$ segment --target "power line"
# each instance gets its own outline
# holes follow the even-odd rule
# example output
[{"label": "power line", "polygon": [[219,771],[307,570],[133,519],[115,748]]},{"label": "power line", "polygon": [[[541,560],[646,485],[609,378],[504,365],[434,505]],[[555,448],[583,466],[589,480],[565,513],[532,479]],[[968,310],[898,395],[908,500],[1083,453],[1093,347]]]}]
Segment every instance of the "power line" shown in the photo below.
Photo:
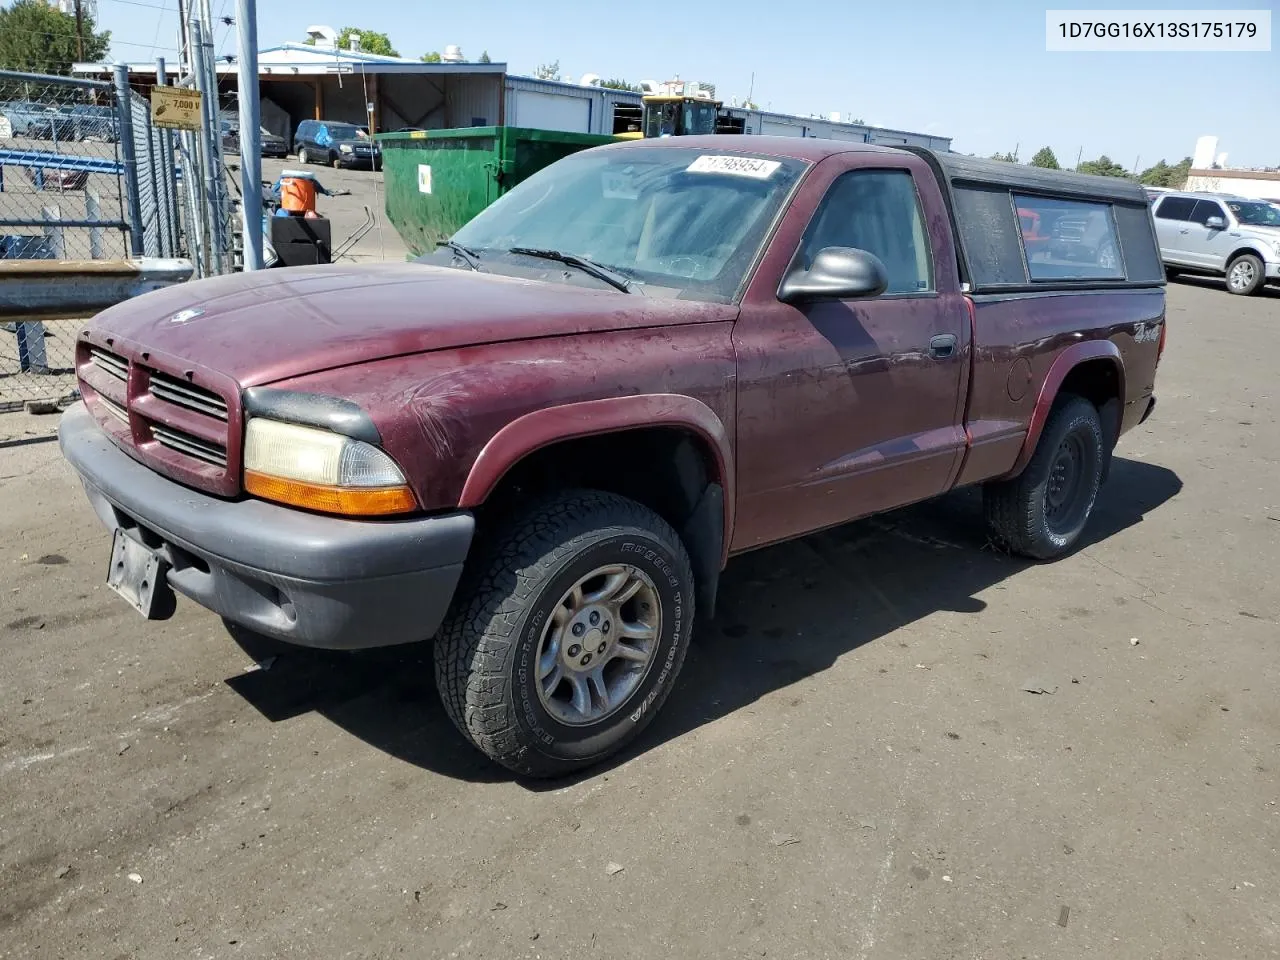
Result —
[{"label": "power line", "polygon": [[[8,28],[8,32],[23,34],[44,39],[59,38],[76,39],[76,32],[44,31],[30,30],[19,28]],[[113,45],[118,44],[124,46],[134,47],[151,50],[162,49],[168,51],[176,48],[153,44],[148,44],[119,40],[112,36],[109,41]]]},{"label": "power line", "polygon": [[106,2],[117,3],[125,5],[154,9],[169,12],[176,12],[171,10],[163,4],[143,2],[140,0],[106,0]]}]

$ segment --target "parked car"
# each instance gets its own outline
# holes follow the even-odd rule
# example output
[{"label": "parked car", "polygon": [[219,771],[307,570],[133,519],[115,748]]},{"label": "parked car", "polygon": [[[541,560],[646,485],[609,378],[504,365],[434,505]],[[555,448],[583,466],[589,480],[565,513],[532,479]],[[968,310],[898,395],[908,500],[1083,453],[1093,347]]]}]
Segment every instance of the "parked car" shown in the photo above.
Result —
[{"label": "parked car", "polygon": [[[262,127],[260,131],[261,156],[282,159],[288,156],[288,145],[286,140]],[[220,122],[221,146],[223,153],[239,155],[240,151],[240,134],[238,121],[224,118]]]},{"label": "parked car", "polygon": [[1161,256],[1169,276],[1184,273],[1225,276],[1227,291],[1239,295],[1257,294],[1270,280],[1280,279],[1280,213],[1275,206],[1264,201],[1219,194],[1174,192],[1160,197],[1153,209]]},{"label": "parked car", "polygon": [[304,120],[298,125],[294,135],[294,150],[300,163],[323,163],[338,167],[353,167],[362,166],[377,170],[381,169],[382,160],[380,147],[369,135],[367,128],[354,124],[312,120]]},{"label": "parked car", "polygon": [[[149,618],[172,613],[175,590],[245,628],[298,644],[339,649],[434,640],[435,676],[451,720],[485,755],[526,776],[558,775],[611,755],[645,728],[673,689],[698,615],[713,613],[720,571],[730,556],[978,483],[992,534],[1009,549],[1038,560],[1055,560],[1081,544],[1119,437],[1149,417],[1166,330],[1164,282],[1145,194],[1130,181],[1035,169],[951,154],[810,139],[719,136],[634,140],[575,153],[536,173],[478,215],[441,248],[412,263],[294,268],[205,279],[131,299],[96,316],[78,340],[76,362],[82,399],[60,422],[60,444],[113,538],[110,586]],[[1026,259],[1017,207],[1043,215],[1106,213],[1119,264]]]},{"label": "parked car", "polygon": [[66,112],[73,120],[74,137],[78,140],[90,142],[116,142],[118,138],[118,118],[114,107],[82,104],[69,108]]},{"label": "parked car", "polygon": [[75,140],[75,121],[70,116],[44,104],[30,101],[13,101],[0,105],[0,111],[10,122],[12,136],[38,139]]},{"label": "parked car", "polygon": [[45,167],[41,168],[26,166],[22,168],[28,180],[38,189],[62,192],[84,189],[87,184],[89,175],[87,171]]}]

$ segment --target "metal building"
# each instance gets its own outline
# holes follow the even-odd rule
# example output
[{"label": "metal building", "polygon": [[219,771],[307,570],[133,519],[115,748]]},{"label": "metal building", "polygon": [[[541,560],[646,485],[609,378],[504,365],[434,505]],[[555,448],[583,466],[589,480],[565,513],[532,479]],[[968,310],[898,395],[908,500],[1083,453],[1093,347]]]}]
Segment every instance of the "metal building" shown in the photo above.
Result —
[{"label": "metal building", "polygon": [[[512,126],[586,133],[615,134],[639,129],[643,96],[635,92],[509,75],[505,79],[505,122]],[[722,112],[736,132],[759,135],[813,137],[895,146],[912,145],[949,152],[951,137],[742,108],[725,107]]]}]

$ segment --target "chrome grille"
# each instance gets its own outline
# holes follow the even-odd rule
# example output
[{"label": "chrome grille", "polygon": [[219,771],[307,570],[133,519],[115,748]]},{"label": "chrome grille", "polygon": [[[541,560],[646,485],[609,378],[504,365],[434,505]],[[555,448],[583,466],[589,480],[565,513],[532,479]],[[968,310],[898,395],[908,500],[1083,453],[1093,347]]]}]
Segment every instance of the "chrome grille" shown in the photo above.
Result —
[{"label": "chrome grille", "polygon": [[128,362],[122,357],[96,347],[89,350],[93,364],[98,368],[113,377],[123,382],[128,382]]},{"label": "chrome grille", "polygon": [[156,372],[151,375],[149,391],[155,397],[171,404],[213,417],[224,422],[228,421],[228,408],[225,400],[213,392],[161,373]]},{"label": "chrome grille", "polygon": [[150,428],[153,437],[160,445],[222,468],[227,466],[227,456],[224,448],[182,431],[154,424]]}]

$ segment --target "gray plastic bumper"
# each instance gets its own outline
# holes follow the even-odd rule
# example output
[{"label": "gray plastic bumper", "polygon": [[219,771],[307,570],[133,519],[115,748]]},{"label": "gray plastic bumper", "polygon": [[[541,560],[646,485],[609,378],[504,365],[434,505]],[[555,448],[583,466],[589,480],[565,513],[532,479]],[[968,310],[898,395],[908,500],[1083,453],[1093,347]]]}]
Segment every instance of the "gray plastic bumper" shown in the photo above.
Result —
[{"label": "gray plastic bumper", "polygon": [[224,500],[183,486],[143,466],[114,445],[81,403],[74,405],[62,418],[58,435],[63,454],[81,476],[93,507],[110,530],[119,529],[160,556],[168,567],[167,580],[174,589],[225,618],[257,632],[301,645],[339,649],[375,647],[428,639],[436,632],[452,599],[474,531],[474,517],[464,512],[409,520],[362,521],[316,515],[254,499]]}]

